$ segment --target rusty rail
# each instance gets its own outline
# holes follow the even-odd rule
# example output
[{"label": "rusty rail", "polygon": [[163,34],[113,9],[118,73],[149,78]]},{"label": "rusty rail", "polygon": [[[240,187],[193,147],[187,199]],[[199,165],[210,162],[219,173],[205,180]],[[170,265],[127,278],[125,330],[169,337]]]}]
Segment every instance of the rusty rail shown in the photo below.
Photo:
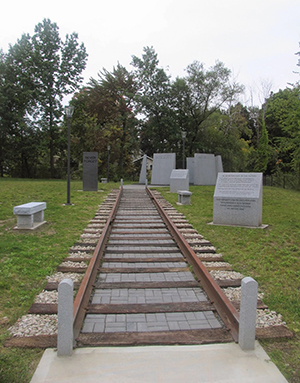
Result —
[{"label": "rusty rail", "polygon": [[104,227],[99,240],[93,254],[78,291],[74,300],[73,307],[73,329],[74,339],[76,339],[80,332],[87,308],[94,283],[97,275],[97,271],[104,253],[105,247],[111,230],[111,226],[116,214],[120,201],[123,189],[121,186],[115,203]]},{"label": "rusty rail", "polygon": [[163,220],[187,261],[192,265],[194,273],[200,281],[203,288],[211,301],[214,305],[219,315],[229,330],[235,342],[238,342],[239,324],[239,314],[236,309],[229,300],[216,282],[211,276],[190,246],[163,209],[154,195],[147,186],[147,192],[157,208]]}]

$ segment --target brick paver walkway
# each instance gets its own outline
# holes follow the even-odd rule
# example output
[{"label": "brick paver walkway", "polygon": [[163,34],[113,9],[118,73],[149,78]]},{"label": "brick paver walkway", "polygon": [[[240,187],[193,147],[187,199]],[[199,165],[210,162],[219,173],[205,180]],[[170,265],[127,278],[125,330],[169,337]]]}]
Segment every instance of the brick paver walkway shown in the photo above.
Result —
[{"label": "brick paver walkway", "polygon": [[[190,302],[207,302],[206,296],[200,287],[182,287],[183,282],[195,282],[193,275],[174,241],[165,226],[152,202],[144,189],[124,189],[119,210],[113,225],[112,232],[101,267],[104,271],[99,274],[96,286],[101,284],[101,289],[95,288],[91,305],[127,305],[182,304]],[[88,314],[84,322],[82,333],[143,332],[206,329],[219,328],[223,326],[216,317],[213,311],[131,313],[109,314]],[[172,287],[167,288],[157,286],[163,282],[171,283]],[[119,268],[124,268],[127,272],[122,272]],[[166,270],[156,272],[156,268]],[[147,288],[140,287],[147,283]],[[171,258],[176,258],[175,263]],[[180,287],[175,286],[180,282]],[[172,271],[175,267],[177,271]],[[113,271],[118,268],[118,272]],[[141,272],[137,272],[139,268]]]}]

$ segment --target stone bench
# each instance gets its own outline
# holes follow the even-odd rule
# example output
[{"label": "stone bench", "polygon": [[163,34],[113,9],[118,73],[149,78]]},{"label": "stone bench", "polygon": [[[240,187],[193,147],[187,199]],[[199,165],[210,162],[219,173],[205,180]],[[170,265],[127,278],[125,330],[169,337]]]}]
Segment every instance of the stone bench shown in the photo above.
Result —
[{"label": "stone bench", "polygon": [[178,195],[178,204],[185,205],[190,205],[191,203],[191,198],[192,192],[184,190],[179,190],[177,191]]},{"label": "stone bench", "polygon": [[17,225],[16,229],[35,229],[45,223],[44,218],[44,211],[46,208],[46,202],[32,202],[21,205],[13,207],[13,212],[17,217]]},{"label": "stone bench", "polygon": [[101,183],[107,183],[107,178],[101,178]]}]

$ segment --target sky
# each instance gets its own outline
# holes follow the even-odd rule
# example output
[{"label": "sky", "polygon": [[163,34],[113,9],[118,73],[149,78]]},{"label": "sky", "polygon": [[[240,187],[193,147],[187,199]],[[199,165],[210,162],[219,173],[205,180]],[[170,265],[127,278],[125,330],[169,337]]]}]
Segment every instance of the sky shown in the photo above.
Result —
[{"label": "sky", "polygon": [[88,54],[87,67],[83,73],[85,85],[91,77],[96,78],[103,68],[110,71],[119,63],[129,70],[133,69],[131,63],[133,55],[141,57],[145,46],[153,47],[158,56],[160,66],[173,78],[186,76],[185,68],[195,60],[203,63],[207,69],[215,64],[216,60],[223,62],[225,66],[230,69],[235,80],[244,85],[246,91],[241,100],[244,104],[260,106],[267,89],[276,92],[287,87],[289,83],[300,81],[300,75],[292,73],[300,69],[297,65],[299,56],[294,54],[300,50],[300,0],[251,0],[246,2],[241,0],[119,0],[112,1],[94,0],[77,1],[61,0],[42,1],[31,0],[6,1],[1,7],[0,26],[0,48],[7,52],[10,44],[16,43],[23,33],[34,34],[34,27],[45,18],[57,23],[62,40],[67,33],[78,32],[79,41],[84,43]]}]

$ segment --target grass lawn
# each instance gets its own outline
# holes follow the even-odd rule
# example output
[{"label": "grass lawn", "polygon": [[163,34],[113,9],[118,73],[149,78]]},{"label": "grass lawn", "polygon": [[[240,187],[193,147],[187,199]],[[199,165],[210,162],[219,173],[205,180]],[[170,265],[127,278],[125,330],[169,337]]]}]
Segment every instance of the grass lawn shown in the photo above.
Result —
[{"label": "grass lawn", "polygon": [[159,189],[164,197],[178,210],[183,213],[196,230],[214,245],[223,256],[224,260],[230,263],[236,271],[240,272],[246,276],[250,276],[257,280],[261,291],[265,294],[264,302],[273,310],[283,315],[283,319],[287,324],[288,328],[295,333],[295,338],[291,340],[265,340],[261,342],[267,352],[289,382],[300,382],[300,192],[270,187],[263,187],[263,224],[268,224],[269,228],[264,230],[233,227],[212,226],[206,224],[213,221],[213,199],[214,187],[206,186],[193,186],[189,189],[193,194],[191,199],[192,205],[188,206],[180,206],[176,204],[178,198],[177,194],[167,192],[169,188]]},{"label": "grass lawn", "polygon": [[[0,179],[0,383],[29,383],[44,350],[36,349],[31,350],[14,348],[4,348],[3,344],[8,335],[7,329],[20,317],[26,313],[33,302],[35,296],[41,292],[46,282],[45,277],[54,273],[57,267],[68,254],[68,250],[78,239],[83,230],[94,216],[98,205],[102,203],[108,193],[113,188],[118,188],[120,184],[99,184],[99,192],[82,192],[82,182],[71,181],[71,202],[75,206],[63,206],[66,201],[66,181],[40,180]],[[16,231],[12,230],[16,223],[16,218],[13,214],[13,206],[34,201],[46,201],[45,219],[47,224],[32,232]]]},{"label": "grass lawn", "polygon": [[[41,292],[46,282],[45,277],[55,272],[56,268],[67,255],[69,247],[74,244],[110,190],[120,185],[112,183],[99,185],[103,192],[82,192],[82,182],[71,181],[71,201],[75,206],[62,206],[66,201],[66,181],[52,181],[0,179],[0,383],[28,383],[43,353],[41,349],[28,350],[13,348],[4,348],[3,344],[8,335],[7,329],[20,317],[25,314],[33,302],[35,296]],[[179,211],[183,212],[192,225],[221,252],[226,261],[230,262],[236,271],[251,276],[257,280],[261,289],[265,294],[265,303],[282,315],[288,326],[296,335],[293,340],[265,341],[261,343],[290,383],[300,382],[300,224],[300,192],[268,187],[264,187],[263,222],[270,225],[267,230],[211,226],[206,224],[212,221],[213,213],[213,187],[189,187],[193,193],[191,206],[176,206],[177,194],[168,193],[169,188],[158,188],[163,194]],[[12,231],[17,219],[12,212],[14,206],[31,201],[47,201],[45,216],[48,224],[37,231],[28,233]]]}]

